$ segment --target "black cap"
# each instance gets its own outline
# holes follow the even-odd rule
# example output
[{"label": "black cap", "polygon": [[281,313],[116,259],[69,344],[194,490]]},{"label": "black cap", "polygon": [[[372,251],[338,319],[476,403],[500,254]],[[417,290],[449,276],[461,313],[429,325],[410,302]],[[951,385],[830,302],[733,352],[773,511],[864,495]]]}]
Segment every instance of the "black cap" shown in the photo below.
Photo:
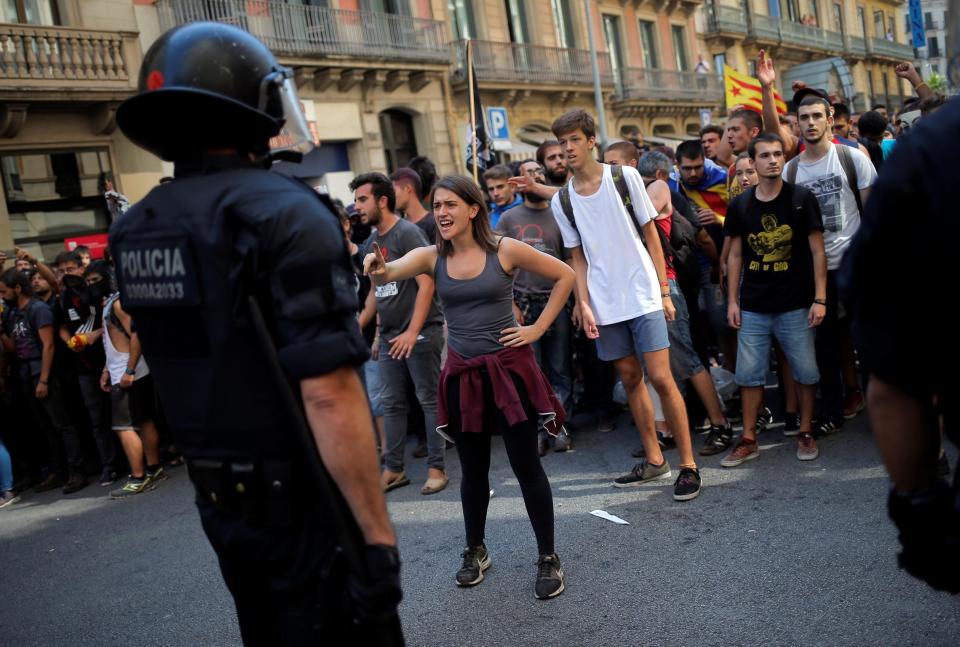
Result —
[{"label": "black cap", "polygon": [[830,101],[829,96],[825,90],[807,87],[796,90],[791,102],[798,108],[803,99],[808,96],[816,96],[825,100],[829,105]]},{"label": "black cap", "polygon": [[279,96],[263,96],[273,84],[263,83],[266,77],[281,68],[270,50],[251,34],[230,25],[212,22],[196,22],[169,30],[156,41],[144,57],[139,80],[138,94],[125,101],[117,111],[118,126],[130,140],[166,160],[173,160],[199,152],[209,146],[265,146],[268,140],[279,132],[283,122],[283,109]]}]

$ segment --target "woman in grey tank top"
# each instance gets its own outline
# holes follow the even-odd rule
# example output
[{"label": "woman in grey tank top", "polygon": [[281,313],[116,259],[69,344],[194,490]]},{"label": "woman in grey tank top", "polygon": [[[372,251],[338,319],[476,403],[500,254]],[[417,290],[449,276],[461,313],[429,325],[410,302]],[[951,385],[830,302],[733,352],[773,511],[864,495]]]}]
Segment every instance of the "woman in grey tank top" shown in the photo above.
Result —
[{"label": "woman in grey tank top", "polygon": [[[487,208],[480,190],[468,177],[447,175],[434,186],[433,207],[439,235],[436,247],[417,248],[399,259],[386,264],[378,248],[364,259],[364,269],[376,284],[411,278],[420,274],[433,275],[448,327],[448,355],[440,380],[437,417],[438,431],[455,441],[462,468],[461,498],[466,534],[463,563],[456,575],[457,586],[479,585],[491,563],[483,538],[489,494],[490,441],[492,433],[500,433],[523,495],[537,541],[539,554],[535,594],[540,600],[555,597],[564,591],[564,575],[554,548],[554,520],[551,488],[539,460],[536,437],[541,426],[555,434],[566,414],[536,362],[530,345],[542,336],[562,310],[574,284],[574,273],[565,263],[515,239],[496,237],[491,229]],[[519,327],[512,313],[512,276],[518,268],[554,280],[554,288],[538,321]]]}]

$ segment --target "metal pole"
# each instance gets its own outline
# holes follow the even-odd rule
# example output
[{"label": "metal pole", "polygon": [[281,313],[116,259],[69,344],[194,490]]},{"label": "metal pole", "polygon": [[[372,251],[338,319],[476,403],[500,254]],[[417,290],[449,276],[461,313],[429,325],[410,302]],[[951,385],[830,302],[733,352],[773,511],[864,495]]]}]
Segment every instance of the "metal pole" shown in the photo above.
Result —
[{"label": "metal pole", "polygon": [[468,85],[468,97],[470,113],[470,120],[471,134],[470,132],[472,155],[472,170],[474,182],[479,185],[478,170],[478,156],[479,140],[477,136],[476,123],[477,116],[475,110],[476,103],[474,94],[476,90],[474,83],[473,71],[472,40],[467,40],[467,47]]},{"label": "metal pole", "polygon": [[599,143],[601,148],[607,143],[606,121],[605,110],[601,85],[597,52],[594,41],[593,22],[591,7],[591,0],[585,0],[588,40],[590,52],[594,86],[594,91],[598,125],[599,129]]}]

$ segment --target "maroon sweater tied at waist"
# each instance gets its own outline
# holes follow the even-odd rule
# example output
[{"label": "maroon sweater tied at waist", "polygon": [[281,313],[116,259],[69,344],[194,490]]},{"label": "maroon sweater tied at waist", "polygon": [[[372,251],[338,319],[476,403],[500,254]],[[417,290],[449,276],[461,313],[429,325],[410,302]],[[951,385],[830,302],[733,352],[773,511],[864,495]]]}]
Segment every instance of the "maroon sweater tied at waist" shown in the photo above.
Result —
[{"label": "maroon sweater tied at waist", "polygon": [[565,420],[565,413],[562,405],[536,361],[532,348],[528,345],[519,347],[507,347],[500,351],[465,359],[448,347],[448,356],[440,376],[437,409],[437,430],[442,433],[449,423],[449,413],[447,409],[447,389],[451,378],[459,376],[460,402],[460,416],[462,433],[479,433],[483,431],[484,407],[482,367],[489,375],[495,402],[510,426],[529,420],[512,376],[516,376],[525,387],[529,400],[540,417],[539,424],[550,434],[557,435]]}]

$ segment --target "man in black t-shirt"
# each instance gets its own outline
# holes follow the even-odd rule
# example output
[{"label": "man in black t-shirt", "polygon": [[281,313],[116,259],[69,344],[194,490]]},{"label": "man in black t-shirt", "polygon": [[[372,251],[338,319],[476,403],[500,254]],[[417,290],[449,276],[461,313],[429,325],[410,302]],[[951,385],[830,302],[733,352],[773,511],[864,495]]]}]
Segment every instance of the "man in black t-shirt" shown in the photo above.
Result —
[{"label": "man in black t-shirt", "polygon": [[788,359],[800,391],[800,421],[797,456],[801,460],[813,460],[820,454],[810,430],[819,374],[816,361],[813,329],[821,323],[826,311],[826,261],[821,213],[815,196],[807,189],[784,182],[781,177],[784,161],[783,142],[778,135],[764,134],[750,141],[748,152],[756,167],[760,182],[733,200],[728,208],[724,234],[730,239],[728,294],[728,317],[730,326],[739,330],[736,379],[741,388],[744,432],[740,441],[720,464],[731,468],[759,455],[755,429],[768,369],[771,335],[776,337]]}]

